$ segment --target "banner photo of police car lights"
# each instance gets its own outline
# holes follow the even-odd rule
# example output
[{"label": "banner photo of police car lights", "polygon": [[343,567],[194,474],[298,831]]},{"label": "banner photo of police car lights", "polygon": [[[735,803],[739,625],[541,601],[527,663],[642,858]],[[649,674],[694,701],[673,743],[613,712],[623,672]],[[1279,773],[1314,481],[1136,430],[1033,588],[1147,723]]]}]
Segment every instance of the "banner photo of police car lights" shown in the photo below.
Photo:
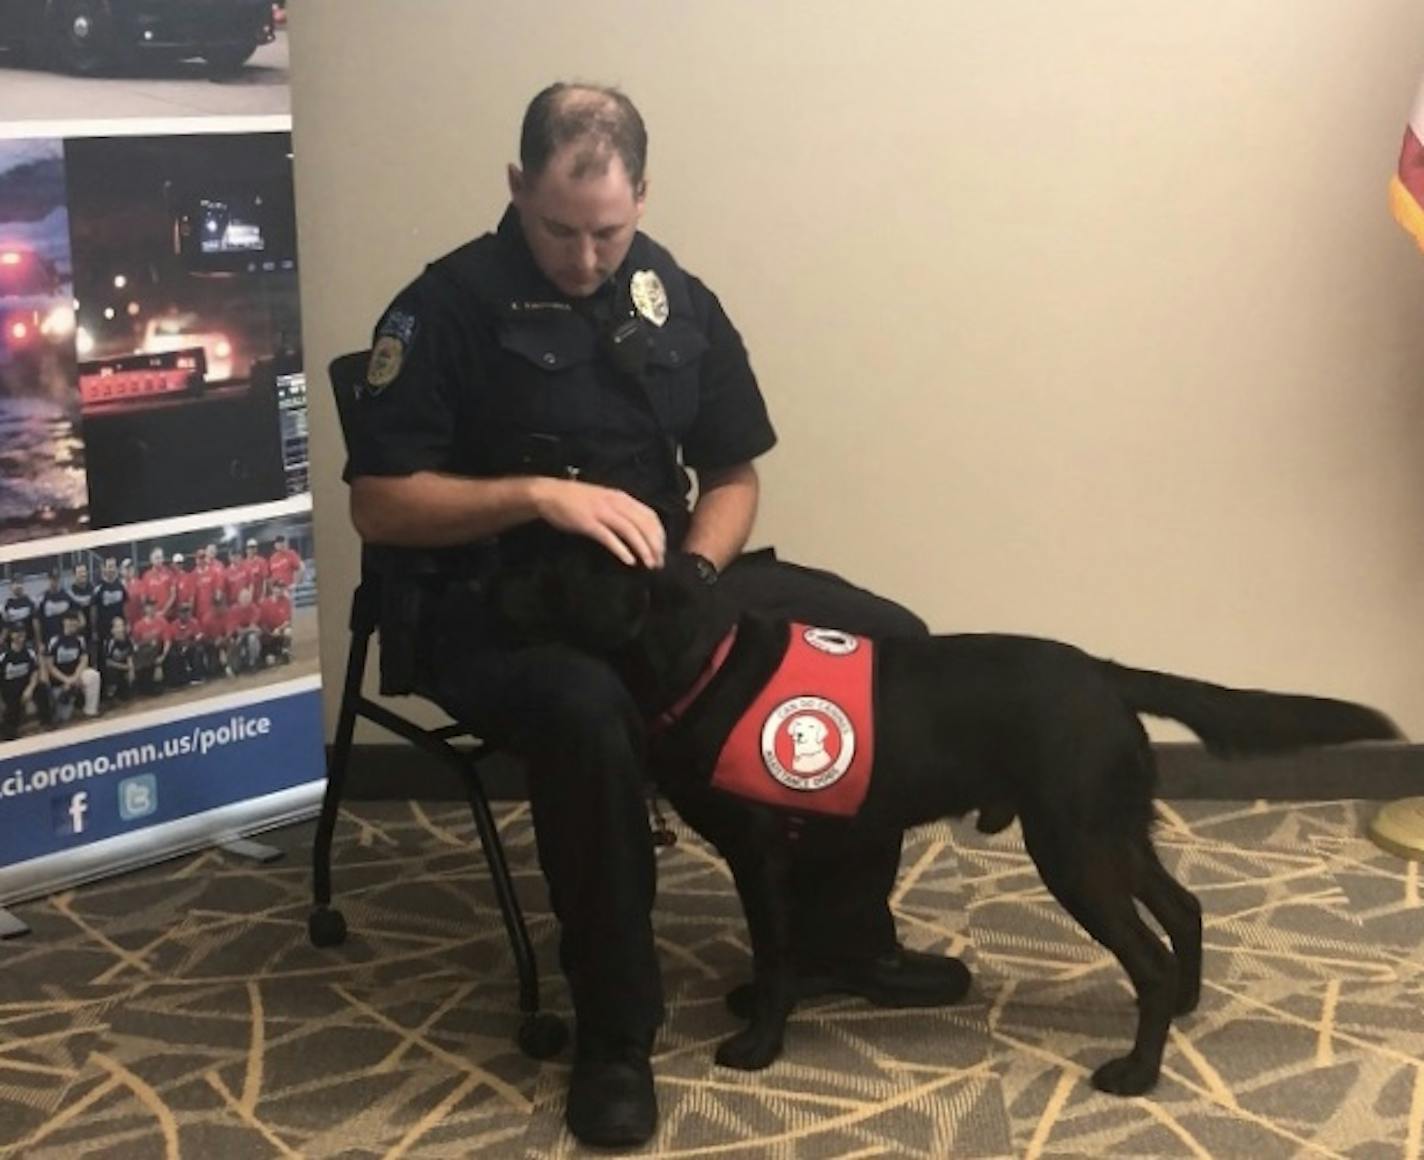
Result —
[{"label": "banner photo of police car lights", "polygon": [[284,117],[233,123],[234,132],[142,121],[92,137],[82,124],[71,133],[0,140],[0,566],[0,906],[314,813],[324,772],[304,377],[300,339],[290,122]]}]

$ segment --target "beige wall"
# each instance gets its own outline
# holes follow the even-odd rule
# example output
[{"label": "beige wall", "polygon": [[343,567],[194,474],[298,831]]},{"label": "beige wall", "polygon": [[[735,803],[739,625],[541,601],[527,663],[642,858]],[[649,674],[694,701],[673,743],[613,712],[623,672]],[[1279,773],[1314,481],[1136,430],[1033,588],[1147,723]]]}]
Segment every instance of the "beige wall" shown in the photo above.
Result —
[{"label": "beige wall", "polygon": [[651,132],[649,230],[718,291],[746,338],[783,441],[763,463],[764,503],[757,539],[903,600],[942,630],[1011,630],[1062,637],[1125,660],[1247,684],[1296,687],[1371,700],[1424,737],[1424,261],[1388,218],[1383,194],[1424,57],[1424,7],[1415,0],[1247,0],[1179,6],[1130,0],[908,0],[898,3],[606,0],[599,4],[513,0],[304,0],[292,5],[294,105],[306,347],[313,374],[317,512],[329,717],[334,710],[357,547],[346,521],[340,441],[320,370],[334,353],[362,345],[382,305],[424,263],[496,221],[524,104],[550,78],[589,78],[622,84],[642,108]]}]

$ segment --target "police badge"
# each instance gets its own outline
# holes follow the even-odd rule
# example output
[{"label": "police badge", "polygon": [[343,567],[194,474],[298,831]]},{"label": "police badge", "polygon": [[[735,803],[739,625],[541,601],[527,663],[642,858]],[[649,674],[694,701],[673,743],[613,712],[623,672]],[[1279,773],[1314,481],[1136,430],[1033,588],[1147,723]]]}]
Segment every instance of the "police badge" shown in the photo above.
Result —
[{"label": "police badge", "polygon": [[634,273],[631,280],[631,294],[633,303],[639,315],[659,327],[663,326],[669,315],[668,299],[663,284],[654,270],[641,270]]}]

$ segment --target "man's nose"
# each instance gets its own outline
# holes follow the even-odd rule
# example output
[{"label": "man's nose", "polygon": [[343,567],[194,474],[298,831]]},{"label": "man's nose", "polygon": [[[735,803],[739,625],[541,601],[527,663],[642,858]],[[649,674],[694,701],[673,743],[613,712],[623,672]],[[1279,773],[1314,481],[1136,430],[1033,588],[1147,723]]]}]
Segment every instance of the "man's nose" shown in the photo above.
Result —
[{"label": "man's nose", "polygon": [[595,240],[590,236],[581,236],[577,242],[577,259],[579,268],[586,271],[593,271],[597,266],[597,250]]}]

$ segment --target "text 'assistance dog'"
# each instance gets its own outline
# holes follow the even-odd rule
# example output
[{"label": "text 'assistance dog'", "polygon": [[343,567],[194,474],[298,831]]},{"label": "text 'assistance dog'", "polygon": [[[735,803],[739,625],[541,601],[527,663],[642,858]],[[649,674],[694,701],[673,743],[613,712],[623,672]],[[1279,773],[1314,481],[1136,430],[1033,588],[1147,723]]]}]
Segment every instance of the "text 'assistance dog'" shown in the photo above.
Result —
[{"label": "text 'assistance dog'", "polygon": [[[1054,641],[1004,635],[953,635],[872,640],[737,613],[677,555],[658,572],[625,567],[592,541],[570,538],[531,562],[507,568],[496,586],[496,608],[520,640],[565,642],[609,660],[649,717],[652,774],[680,816],[715,846],[730,866],[744,909],[753,948],[753,1009],[748,1027],[718,1046],[717,1062],[739,1069],[763,1069],[778,1057],[796,992],[789,944],[788,879],[799,850],[976,812],[979,829],[994,833],[1020,818],[1025,844],[1051,894],[1123,965],[1138,995],[1138,1025],[1132,1051],[1097,1068],[1092,1083],[1102,1091],[1133,1096],[1156,1083],[1171,1018],[1196,1007],[1202,978],[1201,904],[1161,864],[1151,843],[1155,761],[1138,713],[1170,718],[1187,725],[1216,757],[1280,754],[1308,747],[1401,737],[1392,722],[1371,708],[1339,700],[1235,689],[1123,666]],[[829,693],[818,686],[810,653],[824,655],[827,666],[860,666],[848,682],[833,674]],[[1140,916],[1133,900],[1139,900],[1169,936],[1170,951]],[[746,735],[751,770],[736,767],[737,735]],[[873,721],[846,705],[858,698],[875,707]]]}]

